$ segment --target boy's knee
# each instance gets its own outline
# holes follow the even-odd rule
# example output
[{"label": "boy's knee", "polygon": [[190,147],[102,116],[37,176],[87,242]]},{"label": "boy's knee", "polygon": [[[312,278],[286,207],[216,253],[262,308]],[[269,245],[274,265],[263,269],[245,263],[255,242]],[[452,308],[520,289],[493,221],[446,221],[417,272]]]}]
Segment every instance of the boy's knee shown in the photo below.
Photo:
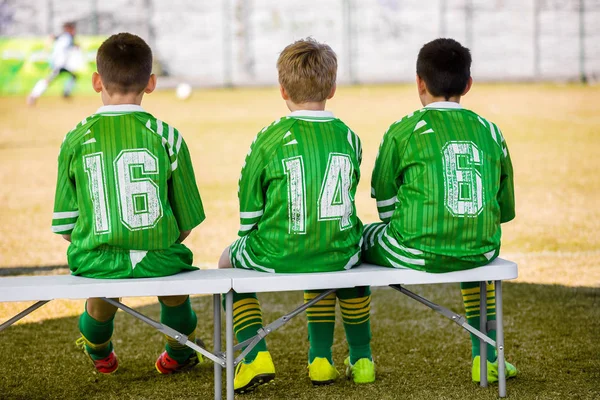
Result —
[{"label": "boy's knee", "polygon": [[189,296],[187,295],[179,295],[177,296],[158,296],[159,299],[161,303],[168,307],[174,307],[178,306],[182,304],[187,300]]},{"label": "boy's knee", "polygon": [[218,264],[218,268],[221,269],[232,268],[232,265],[229,257],[230,247],[228,246],[223,252],[220,257]]},{"label": "boy's knee", "polygon": [[[89,298],[86,303],[86,310],[89,315],[97,321],[101,322],[105,322],[113,318],[118,308],[106,302],[100,298]],[[118,301],[120,299],[112,299]]]}]

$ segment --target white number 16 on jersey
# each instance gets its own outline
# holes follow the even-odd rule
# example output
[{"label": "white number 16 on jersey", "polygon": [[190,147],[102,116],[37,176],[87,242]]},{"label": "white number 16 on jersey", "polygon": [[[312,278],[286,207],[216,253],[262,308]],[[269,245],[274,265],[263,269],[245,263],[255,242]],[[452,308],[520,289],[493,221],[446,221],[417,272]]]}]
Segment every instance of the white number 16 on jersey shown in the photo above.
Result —
[{"label": "white number 16 on jersey", "polygon": [[[352,226],[351,217],[353,209],[352,200],[350,195],[351,179],[353,171],[353,166],[350,158],[347,154],[335,153],[330,153],[326,171],[322,183],[317,205],[318,221],[340,220],[340,230],[344,230]],[[304,161],[302,156],[296,156],[282,160],[284,170],[288,178],[288,207],[289,233],[300,234],[306,233],[306,221],[307,217],[306,206],[306,194]]]}]

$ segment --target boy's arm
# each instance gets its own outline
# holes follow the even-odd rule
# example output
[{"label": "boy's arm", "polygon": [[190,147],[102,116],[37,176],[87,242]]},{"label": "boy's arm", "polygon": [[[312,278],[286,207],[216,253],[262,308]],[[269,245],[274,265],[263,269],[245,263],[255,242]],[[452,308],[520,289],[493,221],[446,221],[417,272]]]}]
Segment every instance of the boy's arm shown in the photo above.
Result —
[{"label": "boy's arm", "polygon": [[398,190],[401,184],[401,157],[404,147],[404,143],[399,139],[398,130],[392,127],[390,127],[384,137],[380,146],[372,175],[371,197],[377,199],[377,207],[380,219],[385,223],[389,223],[396,207]]},{"label": "boy's arm", "polygon": [[171,158],[172,163],[171,168],[172,171],[168,191],[169,202],[180,231],[180,235],[179,240],[182,241],[187,235],[181,238],[186,231],[190,231],[201,223],[205,218],[205,214],[203,206],[196,182],[193,168],[188,148],[184,140],[181,138],[182,142],[180,148]]},{"label": "boy's arm", "polygon": [[75,181],[70,177],[70,166],[73,155],[66,141],[64,141],[61,147],[58,159],[58,168],[57,181],[55,195],[54,210],[52,222],[52,230],[54,233],[61,234],[65,239],[70,241],[70,236],[74,228],[79,215]]},{"label": "boy's arm", "polygon": [[503,153],[501,161],[501,166],[500,187],[497,196],[497,200],[500,207],[500,222],[503,223],[510,221],[515,218],[515,205],[514,188],[513,169],[510,157],[506,143],[502,137],[502,144],[501,144]]},{"label": "boy's arm", "polygon": [[256,226],[263,214],[265,201],[262,183],[262,176],[264,168],[263,158],[260,147],[258,143],[258,139],[255,139],[251,146],[244,163],[240,176],[238,188],[238,194],[240,209],[240,228],[238,234],[240,236],[248,235]]}]

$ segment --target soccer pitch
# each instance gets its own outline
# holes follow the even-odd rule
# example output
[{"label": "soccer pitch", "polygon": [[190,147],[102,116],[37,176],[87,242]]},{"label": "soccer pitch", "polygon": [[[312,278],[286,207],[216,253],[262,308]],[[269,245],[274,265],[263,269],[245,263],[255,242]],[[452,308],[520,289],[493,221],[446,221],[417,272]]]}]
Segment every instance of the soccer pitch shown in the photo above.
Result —
[{"label": "soccer pitch", "polygon": [[[507,354],[523,374],[508,384],[508,395],[526,399],[593,398],[599,394],[600,346],[596,337],[600,332],[600,182],[598,178],[600,141],[600,88],[570,85],[528,84],[476,84],[462,104],[499,125],[506,139],[515,170],[517,218],[503,227],[502,255],[519,263],[519,280],[506,285]],[[495,398],[495,388],[483,391],[469,384],[468,335],[419,305],[413,305],[388,290],[376,290],[373,297],[373,344],[378,370],[378,383],[359,389],[344,381],[331,387],[313,389],[306,377],[306,327],[302,317],[269,338],[279,375],[274,386],[262,388],[248,398],[382,398],[437,399]],[[0,363],[0,398],[79,398],[93,389],[98,393],[85,398],[210,398],[212,366],[205,366],[179,377],[157,377],[150,368],[160,349],[161,337],[127,316],[117,315],[116,345],[123,364],[119,377],[98,377],[87,360],[71,347],[77,335],[76,315],[82,310],[82,302],[53,302],[0,335],[3,359],[10,358],[10,363]],[[76,97],[68,102],[52,96],[41,98],[36,108],[27,108],[23,97],[0,97],[0,200],[0,271],[27,273],[29,267],[65,264],[67,243],[50,231],[58,150],[64,135],[79,121],[100,107],[100,96]],[[235,238],[238,227],[237,180],[250,144],[257,131],[288,112],[276,88],[196,90],[187,101],[178,101],[172,91],[157,92],[146,97],[142,105],[152,114],[178,128],[188,142],[207,219],[185,242],[194,252],[196,265],[214,267],[222,250]],[[378,219],[374,200],[370,199],[370,174],[383,133],[391,123],[420,107],[414,85],[340,87],[328,107],[361,137],[363,144],[362,177],[355,200],[360,218],[366,223]],[[266,320],[270,321],[302,298],[296,293],[263,296]],[[462,307],[458,288],[450,285],[423,289],[423,293],[460,311]],[[211,313],[207,298],[194,299],[204,337],[210,337],[210,326],[201,321]],[[339,368],[344,354],[343,331],[338,325],[334,353]],[[0,320],[5,320],[24,304],[0,303]],[[155,299],[137,299],[127,303],[135,305],[154,303]],[[31,322],[51,318],[42,325]],[[159,308],[152,304],[154,317]]]}]

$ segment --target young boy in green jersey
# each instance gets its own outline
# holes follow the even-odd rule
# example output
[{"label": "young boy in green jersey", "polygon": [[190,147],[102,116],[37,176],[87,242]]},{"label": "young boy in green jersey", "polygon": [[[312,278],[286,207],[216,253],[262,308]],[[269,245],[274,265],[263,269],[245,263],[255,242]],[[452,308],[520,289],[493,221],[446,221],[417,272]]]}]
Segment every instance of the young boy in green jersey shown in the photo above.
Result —
[{"label": "young boy in green jersey", "polygon": [[[144,94],[153,92],[157,78],[152,72],[152,51],[142,39],[129,33],[121,33],[108,38],[100,47],[97,54],[97,72],[92,75],[93,88],[100,94],[104,105],[94,114],[84,119],[67,134],[60,149],[56,193],[52,229],[71,243],[67,255],[72,274],[103,279],[153,277],[165,276],[192,269],[192,252],[181,243],[205,217],[196,183],[188,149],[181,135],[177,130],[146,112],[140,105]],[[111,340],[116,307],[96,298],[89,298],[79,321],[81,336],[77,343],[82,345],[100,373],[109,374],[117,371],[118,363]],[[195,340],[197,318],[191,307],[188,295],[178,296],[160,296],[161,322]],[[167,337],[166,351],[156,360],[155,367],[163,375],[192,368],[199,361],[196,352]]]},{"label": "young boy in green jersey", "polygon": [[[363,233],[363,261],[389,267],[402,268],[406,267],[431,272],[445,272],[468,269],[484,265],[497,258],[500,248],[501,224],[515,218],[515,209],[512,166],[505,140],[497,126],[472,111],[462,108],[459,100],[471,89],[472,79],[470,75],[471,57],[469,50],[452,39],[437,39],[424,45],[418,54],[416,83],[423,108],[408,115],[391,125],[383,137],[373,172],[371,194],[376,200],[381,223],[368,224]],[[460,283],[469,324],[479,330],[479,282]],[[479,339],[472,335],[472,380],[479,382]],[[488,382],[497,381],[497,366],[495,348],[488,348]],[[487,288],[487,320],[495,319],[495,289],[491,283]],[[514,377],[517,372],[514,366],[506,362],[507,377]],[[495,329],[489,333],[495,340]]]},{"label": "young boy in green jersey", "polygon": [[[325,110],[326,101],[332,98],[336,90],[337,57],[330,47],[309,38],[287,46],[280,55],[277,64],[281,96],[292,114],[280,118],[259,132],[251,146],[245,161],[239,183],[240,221],[239,239],[224,251],[219,262],[219,268],[243,268],[272,273],[289,273],[338,271],[351,268],[359,263],[362,225],[356,213],[354,198],[360,176],[361,142],[357,135],[331,113]],[[331,349],[333,342],[336,296],[340,303],[350,354],[346,361],[346,374],[358,383],[374,382],[375,371],[370,348],[370,291],[368,287],[341,289],[307,309],[310,347],[308,365],[309,378],[315,385],[332,383],[340,376],[333,364]],[[236,371],[234,386],[237,392],[247,391],[274,378],[275,374],[273,363],[263,340],[246,357]],[[234,326],[237,340],[242,341],[254,336],[262,324],[261,310],[256,295],[235,293],[233,306]],[[316,297],[321,291],[305,291],[305,303]]]}]

